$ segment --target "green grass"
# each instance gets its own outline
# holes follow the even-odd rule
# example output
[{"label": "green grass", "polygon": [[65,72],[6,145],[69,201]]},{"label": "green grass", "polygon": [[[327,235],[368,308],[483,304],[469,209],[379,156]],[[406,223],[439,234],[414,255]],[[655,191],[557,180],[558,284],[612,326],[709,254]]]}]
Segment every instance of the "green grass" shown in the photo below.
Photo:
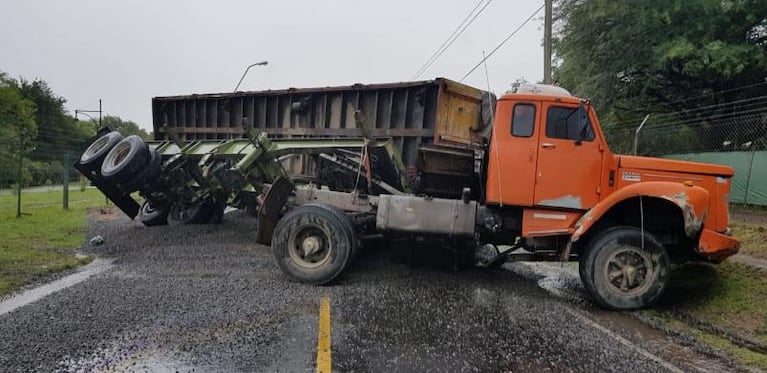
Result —
[{"label": "green grass", "polygon": [[87,231],[86,222],[87,208],[105,206],[105,198],[99,191],[92,189],[82,191],[70,189],[69,210],[62,210],[62,191],[34,192],[22,193],[22,216],[16,219],[16,195],[0,195],[0,295],[6,294],[42,276],[90,262],[91,258],[76,258],[75,253],[85,240]]},{"label": "green grass", "polygon": [[701,327],[695,322],[701,322],[732,334],[741,336],[762,344],[767,344],[767,273],[740,263],[726,262],[716,266],[697,264],[689,264],[678,267],[672,274],[672,280],[667,291],[657,306],[651,310],[641,311],[650,316],[659,318],[673,324],[679,324],[684,321],[687,330],[704,342],[727,351],[743,363],[767,370],[767,356],[736,345],[707,327]]},{"label": "green grass", "polygon": [[767,258],[767,228],[761,225],[746,223],[733,223],[732,226],[734,237],[741,241],[741,246],[740,253],[762,258]]},{"label": "green grass", "polygon": [[674,320],[666,320],[667,326],[677,330],[685,331],[708,345],[727,352],[738,361],[747,366],[761,370],[767,370],[767,355],[759,353],[737,345],[725,338],[691,327],[685,323]]}]

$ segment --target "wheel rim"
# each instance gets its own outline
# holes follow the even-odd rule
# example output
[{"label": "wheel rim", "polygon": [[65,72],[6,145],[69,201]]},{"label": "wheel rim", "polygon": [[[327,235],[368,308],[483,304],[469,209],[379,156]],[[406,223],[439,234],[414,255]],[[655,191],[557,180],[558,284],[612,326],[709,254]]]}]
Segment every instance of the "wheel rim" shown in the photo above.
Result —
[{"label": "wheel rim", "polygon": [[130,152],[131,148],[131,144],[127,142],[120,142],[110,153],[110,155],[105,163],[110,167],[114,168],[118,165],[124,160],[125,160]]},{"label": "wheel rim", "polygon": [[614,252],[608,259],[605,269],[605,274],[607,281],[614,290],[626,295],[630,295],[639,294],[643,292],[651,285],[654,274],[654,266],[649,251],[633,247],[624,247]]},{"label": "wheel rim", "polygon": [[147,215],[152,214],[155,212],[160,210],[159,207],[160,206],[155,206],[152,204],[148,202],[147,201],[144,205],[143,210],[144,214]]},{"label": "wheel rim", "polygon": [[290,258],[297,264],[305,268],[317,268],[323,265],[329,260],[332,249],[328,233],[322,227],[315,225],[308,225],[300,228],[291,234],[288,240],[288,250]]},{"label": "wheel rim", "polygon": [[102,152],[104,148],[108,146],[110,141],[109,136],[102,136],[89,146],[83,154],[81,158],[85,161],[88,161],[95,157]]}]

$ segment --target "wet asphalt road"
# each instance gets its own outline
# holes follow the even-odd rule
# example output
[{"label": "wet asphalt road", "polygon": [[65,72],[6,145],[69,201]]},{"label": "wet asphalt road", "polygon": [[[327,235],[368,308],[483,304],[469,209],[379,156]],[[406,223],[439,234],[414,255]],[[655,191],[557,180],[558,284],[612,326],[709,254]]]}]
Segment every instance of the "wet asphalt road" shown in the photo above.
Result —
[{"label": "wet asphalt road", "polygon": [[0,371],[201,371],[314,372],[317,353],[319,301],[326,296],[330,301],[333,372],[399,371],[403,372],[649,371],[734,369],[731,364],[698,352],[623,315],[599,311],[583,298],[581,287],[573,276],[546,275],[548,269],[517,264],[493,271],[467,269],[456,273],[437,266],[410,266],[389,261],[390,252],[367,250],[333,286],[315,287],[291,283],[280,273],[268,247],[253,244],[255,221],[233,212],[221,225],[147,228],[118,215],[91,219],[91,233],[102,235],[107,243],[83,250],[114,261],[112,267],[84,281],[0,317]]}]

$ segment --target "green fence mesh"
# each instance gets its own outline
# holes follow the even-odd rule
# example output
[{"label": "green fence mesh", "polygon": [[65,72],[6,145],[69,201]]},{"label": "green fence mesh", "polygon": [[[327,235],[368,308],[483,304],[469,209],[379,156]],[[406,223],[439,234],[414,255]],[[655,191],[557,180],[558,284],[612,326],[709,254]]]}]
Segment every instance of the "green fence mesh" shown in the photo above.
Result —
[{"label": "green fence mesh", "polygon": [[767,151],[755,151],[747,152],[738,151],[734,152],[713,152],[665,155],[664,157],[668,158],[698,162],[720,164],[729,166],[734,169],[735,174],[731,184],[731,193],[730,198],[732,202],[767,206]]}]

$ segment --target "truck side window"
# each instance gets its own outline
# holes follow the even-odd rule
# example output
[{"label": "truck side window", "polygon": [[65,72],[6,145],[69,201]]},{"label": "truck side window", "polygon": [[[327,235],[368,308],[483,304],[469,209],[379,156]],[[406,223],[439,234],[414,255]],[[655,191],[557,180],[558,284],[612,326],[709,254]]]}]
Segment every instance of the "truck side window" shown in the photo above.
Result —
[{"label": "truck side window", "polygon": [[535,114],[535,106],[531,104],[516,104],[514,107],[511,126],[512,130],[512,135],[518,137],[528,137],[532,136],[534,130]]},{"label": "truck side window", "polygon": [[546,135],[549,138],[590,141],[594,141],[594,134],[592,126],[589,118],[585,129],[579,125],[580,121],[578,117],[578,108],[558,107],[550,107],[547,114]]}]

